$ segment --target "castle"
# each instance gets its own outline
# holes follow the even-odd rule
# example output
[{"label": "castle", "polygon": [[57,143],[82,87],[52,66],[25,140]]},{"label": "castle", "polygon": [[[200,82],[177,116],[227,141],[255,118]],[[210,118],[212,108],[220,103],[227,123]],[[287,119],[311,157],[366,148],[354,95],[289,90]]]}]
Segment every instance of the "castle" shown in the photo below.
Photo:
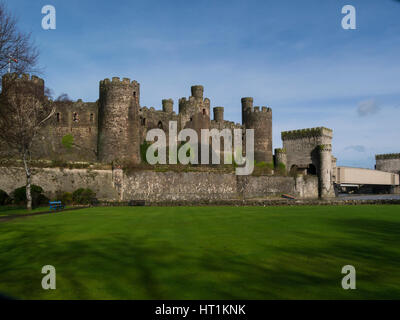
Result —
[{"label": "castle", "polygon": [[[213,119],[211,120],[210,100],[204,97],[204,88],[200,85],[191,86],[191,97],[179,99],[179,110],[178,114],[173,111],[174,100],[170,99],[162,99],[162,110],[140,106],[140,84],[127,78],[122,79],[115,77],[111,80],[107,79],[100,81],[99,88],[99,99],[95,102],[84,102],[80,100],[73,102],[55,102],[56,111],[54,116],[41,131],[38,138],[42,142],[34,147],[33,157],[40,159],[60,159],[74,161],[97,161],[109,163],[118,160],[128,160],[134,163],[140,163],[140,145],[144,143],[147,131],[154,128],[163,129],[168,137],[169,121],[176,121],[178,125],[178,131],[188,127],[200,133],[200,129],[255,129],[255,161],[260,162],[272,163],[273,159],[272,148],[272,109],[265,107],[253,107],[253,98],[242,98],[242,125],[224,120],[224,108],[220,106],[213,107]],[[33,76],[24,75],[20,78],[15,74],[6,74],[2,79],[7,82],[11,78],[22,82],[31,81],[38,85],[41,91],[44,92],[44,80]],[[72,135],[74,142],[72,148],[66,148],[61,142],[66,135]]]},{"label": "castle", "polygon": [[[241,99],[242,124],[231,122],[224,119],[224,108],[220,106],[213,107],[213,119],[211,119],[211,101],[204,97],[204,88],[200,85],[191,86],[191,97],[179,99],[179,113],[173,112],[173,99],[162,99],[162,110],[140,106],[140,84],[127,78],[115,77],[111,80],[105,79],[99,82],[99,98],[96,102],[70,101],[55,101],[56,113],[40,131],[32,148],[32,158],[39,159],[111,163],[126,160],[137,164],[141,162],[140,153],[140,146],[144,143],[147,131],[154,128],[163,129],[168,137],[169,121],[176,121],[179,129],[190,128],[200,133],[200,129],[254,129],[254,158],[256,162],[283,164],[287,172],[300,173],[319,176],[319,196],[324,197],[333,196],[333,169],[336,164],[331,150],[332,130],[324,127],[292,131],[282,132],[283,149],[275,149],[275,156],[272,147],[272,108],[253,106],[253,98],[245,97]],[[34,76],[11,74],[6,74],[3,78],[3,83],[12,80],[22,84],[27,82],[36,84],[41,94],[44,94],[44,80]],[[9,150],[0,146],[0,157],[10,157]],[[67,147],[63,142],[66,137],[70,138],[71,144]]]}]

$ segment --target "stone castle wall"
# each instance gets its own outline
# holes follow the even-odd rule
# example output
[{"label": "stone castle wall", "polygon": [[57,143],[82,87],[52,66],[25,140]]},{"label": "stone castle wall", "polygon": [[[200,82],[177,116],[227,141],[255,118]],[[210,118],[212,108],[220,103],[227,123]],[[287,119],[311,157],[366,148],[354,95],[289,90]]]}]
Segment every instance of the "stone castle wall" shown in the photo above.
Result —
[{"label": "stone castle wall", "polygon": [[[233,174],[202,172],[171,172],[135,171],[126,175],[121,169],[107,170],[73,169],[47,168],[41,169],[35,167],[32,179],[33,184],[39,185],[44,189],[47,196],[52,197],[58,191],[72,192],[79,188],[90,188],[95,191],[99,200],[110,201],[127,201],[137,199],[155,202],[170,201],[212,201],[236,199],[248,199],[272,197],[278,197],[282,194],[289,194],[304,198],[318,198],[318,182],[316,177],[300,177],[296,178],[276,176],[237,176]],[[0,167],[0,188],[8,193],[25,184],[25,174],[22,167]]]},{"label": "stone castle wall", "polygon": [[[72,161],[78,159],[82,161],[96,161],[97,155],[98,119],[98,107],[97,103],[85,103],[80,100],[76,102],[60,102],[56,103],[56,111],[54,116],[45,127],[41,129],[37,137],[37,142],[33,144],[33,158],[38,159],[50,159],[68,161]],[[63,144],[63,138],[67,136],[70,140],[72,136],[72,144]]]},{"label": "stone castle wall", "polygon": [[376,170],[380,170],[382,171],[396,173],[400,173],[400,154],[383,154],[379,155],[376,155]]},{"label": "stone castle wall", "polygon": [[[98,106],[96,102],[92,103],[85,103],[80,100],[76,102],[67,101],[65,102],[55,102],[55,114],[38,133],[32,145],[32,159],[44,159],[70,161],[97,161],[98,117]],[[7,147],[4,143],[0,143],[0,158],[16,158],[15,152]],[[63,137],[67,136],[72,137],[72,144],[67,146],[62,143]]]},{"label": "stone castle wall", "polygon": [[169,121],[175,121],[179,122],[179,116],[169,108],[165,110],[157,110],[153,108],[142,107],[139,111],[140,133],[140,144],[144,143],[146,136],[148,130],[159,128],[165,131],[167,139],[169,135]]}]

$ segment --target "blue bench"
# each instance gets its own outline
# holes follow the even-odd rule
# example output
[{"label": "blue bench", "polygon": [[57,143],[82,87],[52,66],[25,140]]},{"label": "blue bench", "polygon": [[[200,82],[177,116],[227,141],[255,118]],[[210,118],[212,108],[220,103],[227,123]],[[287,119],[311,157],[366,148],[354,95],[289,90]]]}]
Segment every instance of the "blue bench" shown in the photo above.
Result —
[{"label": "blue bench", "polygon": [[293,196],[286,194],[282,194],[282,198],[293,200],[297,199]]},{"label": "blue bench", "polygon": [[64,205],[60,202],[62,201],[50,201],[49,204],[50,210],[55,210],[55,211],[59,209],[64,209]]}]

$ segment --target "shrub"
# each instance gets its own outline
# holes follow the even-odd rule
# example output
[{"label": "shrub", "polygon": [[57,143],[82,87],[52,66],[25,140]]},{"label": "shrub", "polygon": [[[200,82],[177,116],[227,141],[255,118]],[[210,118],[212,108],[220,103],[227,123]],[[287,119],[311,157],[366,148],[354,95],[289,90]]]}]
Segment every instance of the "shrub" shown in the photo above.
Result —
[{"label": "shrub", "polygon": [[[31,186],[32,206],[36,207],[40,205],[48,204],[49,199],[43,194],[43,189],[39,186],[32,184]],[[26,196],[26,186],[24,186],[14,190],[12,194],[13,196],[13,200],[15,204],[25,205],[27,201]]]},{"label": "shrub", "polygon": [[7,205],[11,203],[11,199],[9,195],[3,190],[0,189],[0,205]]},{"label": "shrub", "polygon": [[90,204],[95,197],[96,195],[92,190],[88,188],[84,189],[85,188],[79,188],[73,192],[72,197],[73,203],[78,204]]},{"label": "shrub", "polygon": [[72,193],[68,192],[64,192],[62,195],[61,200],[63,204],[68,205],[66,204],[71,204],[73,201],[73,197]]},{"label": "shrub", "polygon": [[71,204],[73,201],[73,197],[72,193],[68,192],[64,192],[58,191],[56,194],[56,201],[60,201],[65,205]]}]

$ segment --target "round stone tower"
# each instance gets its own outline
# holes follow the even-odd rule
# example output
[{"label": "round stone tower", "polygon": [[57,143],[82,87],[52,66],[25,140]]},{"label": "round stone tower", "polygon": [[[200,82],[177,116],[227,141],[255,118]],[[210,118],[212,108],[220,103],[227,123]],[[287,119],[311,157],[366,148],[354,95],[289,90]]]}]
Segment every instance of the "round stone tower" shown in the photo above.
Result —
[{"label": "round stone tower", "polygon": [[170,113],[174,112],[173,111],[173,100],[171,99],[163,99],[162,102],[162,108],[163,112]]},{"label": "round stone tower", "polygon": [[214,119],[217,123],[218,122],[222,123],[224,120],[224,107],[217,106],[219,107],[213,107]]},{"label": "round stone tower", "polygon": [[242,98],[242,123],[245,127],[245,129],[254,129],[254,159],[259,162],[273,163],[272,144],[272,112],[271,108],[262,107],[260,111],[260,107],[253,107],[253,98],[248,97],[246,98]]},{"label": "round stone tower", "polygon": [[140,103],[139,105],[140,90],[139,83],[135,81],[131,82],[129,78],[122,79],[115,77],[111,81],[107,79],[100,81],[99,96],[99,104],[98,155],[99,161],[110,163],[114,161],[128,161],[132,163],[140,163],[139,119],[139,113]]},{"label": "round stone tower", "polygon": [[253,112],[253,98],[251,97],[244,97],[241,99],[242,107],[242,125],[243,123],[244,125],[247,120],[247,114]]},{"label": "round stone tower", "polygon": [[327,144],[318,146],[319,158],[319,170],[318,174],[319,182],[319,196],[322,198],[334,197],[335,195],[334,193],[333,182],[331,178],[332,170],[332,144]]},{"label": "round stone tower", "polygon": [[280,163],[281,164],[283,164],[287,169],[287,157],[286,150],[281,148],[277,148],[276,150],[275,148],[275,167],[278,167]]},{"label": "round stone tower", "polygon": [[192,96],[198,99],[203,99],[204,87],[201,85],[195,85],[191,87],[191,92]]},{"label": "round stone tower", "polygon": [[203,86],[199,85],[191,86],[191,95],[188,100],[184,97],[179,100],[179,105],[180,127],[182,129],[186,127],[191,128],[196,130],[207,129],[210,127],[210,100],[207,98],[203,98],[203,94],[204,90]]}]

